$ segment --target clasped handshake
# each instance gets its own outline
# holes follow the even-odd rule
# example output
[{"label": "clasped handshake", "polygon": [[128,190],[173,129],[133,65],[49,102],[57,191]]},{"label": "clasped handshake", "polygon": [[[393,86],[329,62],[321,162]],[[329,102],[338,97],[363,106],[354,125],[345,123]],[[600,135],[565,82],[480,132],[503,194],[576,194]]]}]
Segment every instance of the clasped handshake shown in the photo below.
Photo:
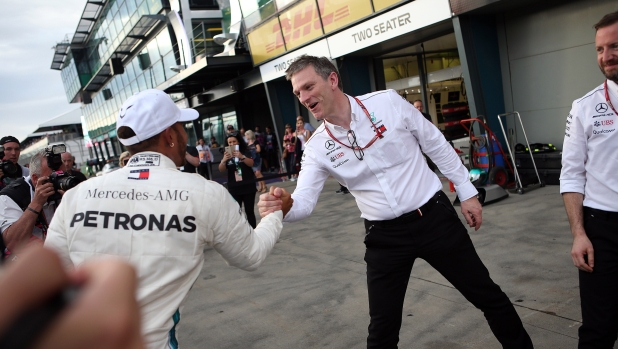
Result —
[{"label": "clasped handshake", "polygon": [[271,186],[269,192],[264,194],[260,195],[260,199],[258,203],[258,207],[261,218],[269,214],[278,210],[282,210],[284,218],[291,208],[293,203],[293,200],[290,193],[286,189]]}]

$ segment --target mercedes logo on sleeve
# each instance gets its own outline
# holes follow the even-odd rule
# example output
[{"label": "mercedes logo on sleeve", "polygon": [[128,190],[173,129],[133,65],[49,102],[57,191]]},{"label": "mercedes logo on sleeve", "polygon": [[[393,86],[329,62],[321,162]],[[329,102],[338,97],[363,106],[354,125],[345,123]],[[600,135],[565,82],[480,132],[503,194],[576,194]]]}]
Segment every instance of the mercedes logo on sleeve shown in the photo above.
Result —
[{"label": "mercedes logo on sleeve", "polygon": [[325,146],[327,150],[332,150],[335,146],[335,142],[332,140],[328,140],[325,142]]},{"label": "mercedes logo on sleeve", "polygon": [[606,103],[600,103],[596,105],[595,109],[597,113],[605,113],[608,109],[608,107]]}]

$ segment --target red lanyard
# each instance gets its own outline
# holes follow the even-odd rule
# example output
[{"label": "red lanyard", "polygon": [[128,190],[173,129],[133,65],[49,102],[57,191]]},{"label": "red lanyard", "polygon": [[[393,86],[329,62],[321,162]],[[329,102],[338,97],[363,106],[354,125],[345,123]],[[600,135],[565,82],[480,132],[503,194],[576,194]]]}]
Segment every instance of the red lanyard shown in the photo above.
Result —
[{"label": "red lanyard", "polygon": [[[366,108],[358,98],[353,97],[357,103],[365,113],[372,125],[372,127],[376,133],[373,139],[364,147],[357,147],[357,150],[364,150],[368,148],[378,139],[384,137],[382,132],[387,131],[383,125],[379,128],[374,124],[369,113]],[[325,124],[325,128],[330,137],[338,143],[350,149],[354,149],[352,147],[341,142],[335,137],[333,135],[327,126]]]},{"label": "red lanyard", "polygon": [[605,93],[605,97],[608,104],[611,108],[616,116],[618,117],[618,113],[614,107],[610,99],[608,87],[607,81],[606,79],[604,83]]}]

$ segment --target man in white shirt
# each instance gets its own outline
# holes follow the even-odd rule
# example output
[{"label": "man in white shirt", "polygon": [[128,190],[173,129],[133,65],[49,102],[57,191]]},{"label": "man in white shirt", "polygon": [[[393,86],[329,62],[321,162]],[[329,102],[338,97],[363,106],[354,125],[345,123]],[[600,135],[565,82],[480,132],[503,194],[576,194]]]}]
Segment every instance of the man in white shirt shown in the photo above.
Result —
[{"label": "man in white shirt", "polygon": [[583,325],[579,328],[579,348],[613,348],[618,335],[618,235],[616,229],[618,221],[618,163],[615,158],[618,147],[617,117],[618,97],[618,11],[603,17],[594,27],[596,31],[595,43],[599,67],[606,78],[605,82],[581,98],[573,102],[571,111],[567,118],[563,149],[560,188],[569,219],[573,241],[571,255],[574,264],[579,270],[580,293]]},{"label": "man in white shirt", "polygon": [[454,183],[461,202],[461,210],[471,228],[479,229],[482,222],[482,208],[476,197],[477,191],[468,178],[468,172],[454,151],[436,127],[424,118],[422,114],[393,90],[379,91],[355,98],[343,93],[340,78],[334,65],[325,57],[300,56],[285,72],[292,83],[294,93],[318,120],[324,120],[306,144],[301,171],[291,202],[287,204],[289,193],[282,191],[282,196],[263,194],[258,205],[262,214],[270,212],[270,205],[292,205],[284,220],[289,223],[309,217],[315,206],[326,179],[331,176],[347,187],[354,197],[365,221],[365,238],[370,318],[367,348],[397,348],[404,298],[412,266],[416,258],[424,258],[477,307],[483,311],[495,336],[505,348],[532,348],[532,343],[509,299],[491,279],[488,271],[478,256],[467,232],[442,189],[442,183],[425,163],[420,148],[437,163],[442,173]]},{"label": "man in white shirt", "polygon": [[220,253],[229,264],[245,270],[255,270],[272,250],[282,229],[282,212],[275,207],[273,213],[263,218],[254,230],[241,212],[239,206],[222,185],[191,174],[181,172],[176,169],[184,164],[188,137],[182,125],[198,117],[198,112],[192,109],[179,109],[167,94],[159,90],[145,90],[127,99],[122,106],[116,123],[118,138],[132,155],[125,167],[111,173],[85,181],[65,194],[49,230],[45,245],[57,251],[65,266],[78,266],[89,259],[102,256],[117,256],[130,262],[136,269],[139,279],[137,294],[142,314],[142,329],[149,349],[177,348],[176,327],[181,318],[183,304],[202,267],[204,259],[203,250],[207,244]]}]

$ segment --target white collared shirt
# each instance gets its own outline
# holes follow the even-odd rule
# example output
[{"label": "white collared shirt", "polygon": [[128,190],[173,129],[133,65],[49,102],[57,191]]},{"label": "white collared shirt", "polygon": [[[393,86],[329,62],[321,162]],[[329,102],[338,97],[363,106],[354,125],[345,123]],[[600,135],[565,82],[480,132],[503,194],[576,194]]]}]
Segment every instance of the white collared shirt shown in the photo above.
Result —
[{"label": "white collared shirt", "polygon": [[[617,117],[605,98],[605,90],[602,84],[581,98],[573,102],[571,111],[567,118],[562,158],[562,167],[560,179],[560,193],[573,192],[584,194],[584,206],[607,211],[618,212],[618,162],[615,155],[618,150],[618,121]],[[618,109],[618,84],[608,80],[610,99],[614,107]]]},{"label": "white collared shirt", "polygon": [[[284,222],[298,221],[309,216],[315,206],[326,179],[330,175],[347,187],[355,198],[363,218],[370,220],[386,220],[396,218],[425,204],[442,186],[438,177],[427,166],[421,150],[437,164],[441,172],[454,183],[461,202],[477,194],[475,187],[470,183],[468,173],[457,154],[438,129],[407,101],[403,99],[393,90],[385,90],[357,97],[367,109],[375,125],[385,127],[384,136],[365,150],[363,160],[358,160],[353,151],[333,140],[326,131],[325,126],[343,144],[350,145],[347,135],[348,130],[327,121],[321,124],[306,144],[297,186],[292,196],[294,200],[292,208],[285,217]],[[352,111],[350,129],[354,131],[359,146],[364,148],[376,135],[371,122],[353,97],[348,96]]]}]

